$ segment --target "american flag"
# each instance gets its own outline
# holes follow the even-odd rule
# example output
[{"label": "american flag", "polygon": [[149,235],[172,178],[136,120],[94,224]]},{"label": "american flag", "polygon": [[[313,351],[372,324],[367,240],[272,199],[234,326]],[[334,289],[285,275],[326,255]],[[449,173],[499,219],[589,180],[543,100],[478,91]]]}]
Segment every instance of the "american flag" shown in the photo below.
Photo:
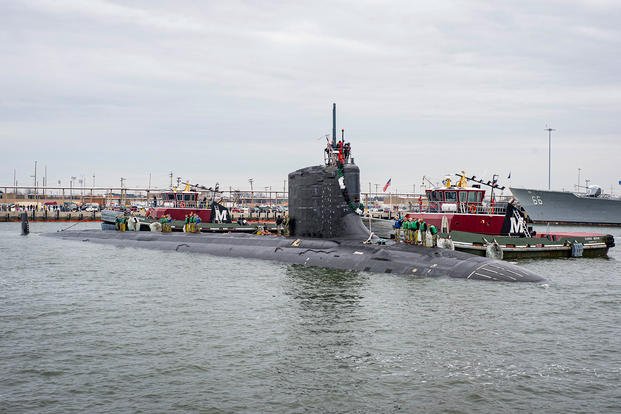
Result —
[{"label": "american flag", "polygon": [[383,188],[383,192],[387,192],[385,191],[390,187],[391,183],[391,178],[388,179],[390,180],[388,180]]}]

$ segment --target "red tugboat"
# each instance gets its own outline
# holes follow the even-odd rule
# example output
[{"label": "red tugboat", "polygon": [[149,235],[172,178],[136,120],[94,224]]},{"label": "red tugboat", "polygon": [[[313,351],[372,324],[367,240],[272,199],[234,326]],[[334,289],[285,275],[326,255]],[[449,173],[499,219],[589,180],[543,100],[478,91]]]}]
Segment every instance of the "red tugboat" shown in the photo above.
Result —
[{"label": "red tugboat", "polygon": [[[217,203],[213,202],[208,206],[207,198],[205,195],[201,200],[199,191],[193,191],[189,183],[186,183],[186,187],[181,191],[172,190],[167,192],[160,193],[159,199],[155,196],[153,197],[152,206],[147,209],[146,218],[157,219],[169,215],[172,220],[179,220],[183,221],[188,214],[193,213],[199,216],[202,222],[207,223],[212,222],[212,217],[216,220],[222,222],[231,222],[230,216],[225,208]],[[214,203],[223,209],[214,208]],[[218,192],[217,186],[215,192]],[[209,189],[204,190],[213,191]]]},{"label": "red tugboat", "polygon": [[[524,217],[513,204],[506,202],[496,202],[494,195],[494,189],[502,190],[506,188],[497,185],[497,175],[490,181],[477,180],[475,176],[468,178],[463,172],[456,175],[460,178],[454,186],[449,177],[445,178],[443,187],[426,190],[426,199],[424,204],[421,196],[416,210],[406,214],[406,218],[421,218],[429,225],[433,225],[443,232],[458,231],[491,235],[524,235],[526,231],[526,223]],[[491,187],[490,202],[484,201],[486,190],[481,188],[481,185]],[[476,182],[471,186],[467,185],[468,181]]]},{"label": "red tugboat", "polygon": [[[204,230],[211,229],[210,224],[217,224],[222,231],[240,230],[237,225],[232,224],[231,215],[227,208],[215,201],[215,195],[219,192],[218,185],[213,188],[208,188],[183,182],[186,186],[182,189],[176,188],[160,193],[149,201],[150,205],[144,215],[132,214],[138,221],[138,230],[149,230],[149,224],[164,217],[169,218],[172,223],[173,230],[181,230],[185,220],[191,213],[199,217],[201,224],[200,228]],[[101,214],[103,230],[112,230],[116,228],[117,218],[125,213],[112,210],[103,210]],[[253,228],[245,226],[242,230],[250,232]]]},{"label": "red tugboat", "polygon": [[[606,257],[608,249],[615,246],[613,235],[608,234],[561,232],[549,232],[538,234],[528,225],[528,216],[512,202],[495,202],[494,189],[504,190],[497,183],[497,175],[490,181],[477,180],[474,176],[469,178],[462,172],[456,185],[451,184],[450,177],[444,180],[444,187],[426,191],[426,204],[420,198],[417,211],[406,214],[406,218],[421,219],[429,225],[435,225],[440,231],[440,238],[448,241],[448,245],[455,249],[481,255],[503,259],[571,257]],[[481,189],[481,185],[489,186],[491,190],[489,202],[485,201],[485,190]],[[468,180],[475,183],[471,187],[467,186]]]}]

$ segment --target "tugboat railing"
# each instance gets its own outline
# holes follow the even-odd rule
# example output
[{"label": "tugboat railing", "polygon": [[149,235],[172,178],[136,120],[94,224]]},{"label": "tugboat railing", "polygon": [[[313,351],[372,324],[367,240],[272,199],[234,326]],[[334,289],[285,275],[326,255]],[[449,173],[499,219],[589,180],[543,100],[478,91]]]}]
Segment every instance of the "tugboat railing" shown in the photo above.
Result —
[{"label": "tugboat railing", "polygon": [[201,209],[206,208],[206,204],[201,201],[198,202],[194,201],[167,201],[159,202],[158,200],[157,207],[172,208],[199,208]]},{"label": "tugboat railing", "polygon": [[169,196],[163,195],[154,200],[156,201],[149,203],[151,207],[178,208],[183,208],[204,209],[208,208],[209,202],[205,196],[201,199],[197,196],[192,199],[185,199],[185,193],[183,196],[184,199],[180,199],[176,197],[173,199],[169,198]]},{"label": "tugboat railing", "polygon": [[503,201],[495,203],[462,202],[429,201],[424,201],[426,202],[411,206],[413,207],[411,211],[414,213],[458,213],[463,214],[498,215],[502,215],[506,214],[508,202]]}]

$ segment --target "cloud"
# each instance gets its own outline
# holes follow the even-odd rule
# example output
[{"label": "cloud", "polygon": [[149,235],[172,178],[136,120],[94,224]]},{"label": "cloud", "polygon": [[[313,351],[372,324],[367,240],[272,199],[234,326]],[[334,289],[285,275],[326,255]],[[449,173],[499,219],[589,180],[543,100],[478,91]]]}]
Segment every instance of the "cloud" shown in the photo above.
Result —
[{"label": "cloud", "polygon": [[82,18],[88,18],[117,23],[124,23],[130,25],[139,25],[160,30],[173,31],[200,32],[205,31],[205,26],[199,21],[186,16],[168,13],[159,13],[152,11],[152,9],[129,7],[108,1],[98,0],[90,0],[86,2],[78,0],[25,0],[22,4],[40,13],[63,15],[76,15]]},{"label": "cloud", "polygon": [[[0,51],[4,56],[0,72],[0,141],[20,141],[41,150],[40,154],[10,149],[12,164],[0,167],[0,177],[12,176],[13,167],[26,171],[35,155],[43,160],[60,141],[68,158],[97,166],[99,179],[116,182],[119,169],[134,171],[137,178],[152,168],[148,160],[176,164],[176,154],[202,154],[210,160],[187,169],[193,174],[231,179],[233,185],[244,185],[250,173],[275,186],[289,170],[320,160],[321,147],[313,157],[316,138],[330,131],[330,104],[339,102],[339,120],[351,135],[358,160],[366,164],[362,177],[392,175],[395,183],[414,175],[435,175],[471,162],[482,152],[489,167],[513,164],[513,177],[524,177],[524,185],[538,186],[547,171],[544,158],[530,161],[547,149],[542,129],[547,122],[559,130],[565,143],[590,162],[589,168],[604,181],[618,175],[610,156],[620,145],[610,138],[619,130],[617,115],[621,109],[619,7],[616,2],[597,1],[500,3],[483,1],[395,2],[360,1],[274,2],[217,2],[27,0],[1,3]],[[100,161],[96,148],[83,143],[96,141],[101,148],[136,147],[149,156],[129,163],[125,155]],[[77,161],[65,171],[60,153],[53,160],[60,175],[76,174],[81,167]],[[569,151],[558,166],[571,170],[576,163]],[[423,145],[428,155],[411,166],[410,159]],[[159,156],[163,147],[171,150],[171,161]],[[236,156],[211,156],[219,151]]]}]

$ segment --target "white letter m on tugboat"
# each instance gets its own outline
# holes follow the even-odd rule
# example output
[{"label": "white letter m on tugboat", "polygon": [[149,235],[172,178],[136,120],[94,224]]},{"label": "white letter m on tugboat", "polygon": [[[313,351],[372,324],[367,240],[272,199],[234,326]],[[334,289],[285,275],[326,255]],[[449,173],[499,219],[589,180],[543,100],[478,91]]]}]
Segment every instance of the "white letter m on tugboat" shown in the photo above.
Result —
[{"label": "white letter m on tugboat", "polygon": [[520,234],[525,233],[525,226],[523,217],[519,217],[517,220],[515,217],[511,217],[510,220],[511,226],[509,234]]},{"label": "white letter m on tugboat", "polygon": [[[220,222],[227,221],[228,219],[227,215],[228,211],[226,210],[221,210],[215,209],[215,220]],[[513,224],[512,227],[513,229]]]}]

